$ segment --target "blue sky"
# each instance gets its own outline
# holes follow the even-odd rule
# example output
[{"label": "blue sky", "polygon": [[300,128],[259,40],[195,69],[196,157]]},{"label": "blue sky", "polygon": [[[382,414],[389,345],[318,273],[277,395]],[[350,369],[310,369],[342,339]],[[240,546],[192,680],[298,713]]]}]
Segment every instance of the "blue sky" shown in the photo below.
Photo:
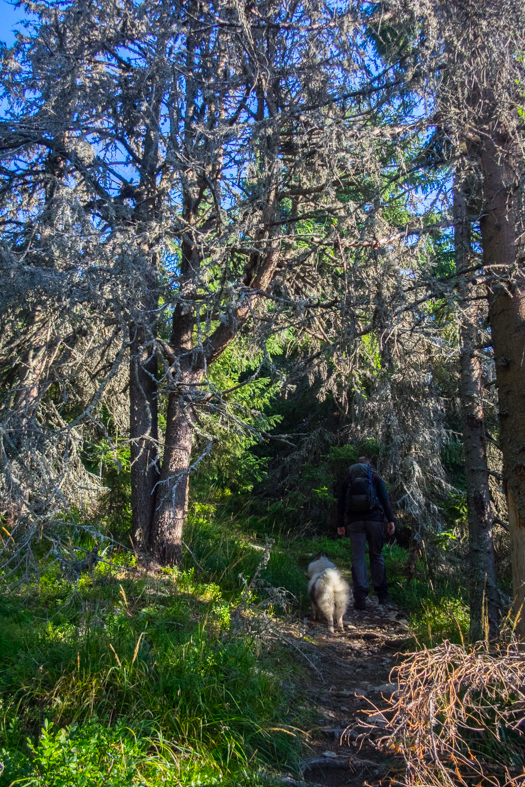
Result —
[{"label": "blue sky", "polygon": [[0,0],[0,40],[10,45],[14,42],[13,27],[24,15],[21,9],[15,8],[5,0]]}]

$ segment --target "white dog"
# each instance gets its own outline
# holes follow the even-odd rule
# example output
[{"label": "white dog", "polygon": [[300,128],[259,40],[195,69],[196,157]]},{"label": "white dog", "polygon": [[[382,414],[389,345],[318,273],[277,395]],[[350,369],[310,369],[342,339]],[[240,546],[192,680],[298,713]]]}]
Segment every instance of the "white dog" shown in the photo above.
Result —
[{"label": "white dog", "polygon": [[334,616],[339,629],[343,630],[343,618],[349,602],[350,594],[349,586],[335,566],[324,553],[309,564],[308,569],[309,580],[308,588],[315,620],[321,612],[327,620],[329,631],[334,633]]}]

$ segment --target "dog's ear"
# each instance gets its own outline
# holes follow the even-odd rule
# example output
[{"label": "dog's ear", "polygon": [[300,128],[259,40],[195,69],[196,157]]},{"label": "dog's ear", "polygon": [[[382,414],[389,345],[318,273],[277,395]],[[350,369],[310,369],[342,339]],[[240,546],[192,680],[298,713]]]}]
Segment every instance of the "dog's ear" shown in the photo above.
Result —
[{"label": "dog's ear", "polygon": [[318,552],[314,557],[314,561],[318,560],[323,557],[328,559],[326,552]]}]

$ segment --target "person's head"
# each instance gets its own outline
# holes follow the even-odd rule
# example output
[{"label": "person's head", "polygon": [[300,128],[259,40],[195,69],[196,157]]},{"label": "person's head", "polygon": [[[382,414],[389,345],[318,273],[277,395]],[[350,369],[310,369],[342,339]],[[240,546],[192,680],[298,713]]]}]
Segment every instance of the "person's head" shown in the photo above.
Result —
[{"label": "person's head", "polygon": [[369,457],[365,456],[360,456],[358,459],[358,463],[361,464],[365,464],[369,465],[371,464],[371,460]]}]

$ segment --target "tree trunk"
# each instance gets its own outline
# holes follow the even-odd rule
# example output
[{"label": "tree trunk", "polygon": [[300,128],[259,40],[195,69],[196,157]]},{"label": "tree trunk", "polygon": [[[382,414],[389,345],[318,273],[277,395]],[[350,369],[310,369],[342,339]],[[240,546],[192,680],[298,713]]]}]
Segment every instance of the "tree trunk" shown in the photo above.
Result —
[{"label": "tree trunk", "polygon": [[525,518],[523,510],[519,510],[511,489],[507,483],[507,496],[509,523],[513,589],[514,603],[513,609],[515,617],[515,634],[521,641],[525,641]]},{"label": "tree trunk", "polygon": [[169,394],[164,454],[161,474],[157,487],[157,505],[155,513],[153,535],[153,554],[160,564],[166,566],[180,565],[182,554],[182,534],[187,512],[191,455],[194,431],[194,415],[190,400],[192,390],[202,377],[199,372],[181,376],[181,382],[184,386],[185,392],[173,391]]},{"label": "tree trunk", "polygon": [[[158,436],[158,403],[157,378],[158,364],[153,339],[156,335],[156,319],[158,305],[157,256],[156,251],[147,244],[144,248],[146,252],[142,283],[147,286],[141,302],[141,319],[146,320],[146,326],[138,324],[131,326],[130,375],[130,413],[132,530],[135,546],[144,551],[149,548],[155,509],[156,483],[159,477]],[[143,232],[145,237],[155,218],[155,199],[157,192],[155,174],[158,163],[159,137],[158,130],[161,106],[160,95],[155,96],[153,89],[151,114],[153,119],[145,130],[140,180],[138,191],[142,197],[136,206],[134,217],[139,238]]]},{"label": "tree trunk", "polygon": [[509,142],[502,130],[485,133],[481,145],[481,163],[483,178],[484,215],[480,221],[485,271],[494,277],[488,296],[498,395],[500,436],[500,445],[503,453],[504,477],[508,504],[515,621],[515,632],[520,639],[525,639],[525,480],[525,277],[522,268],[516,270],[516,214],[515,193],[517,178],[511,167],[511,155]]},{"label": "tree trunk", "polygon": [[490,494],[482,395],[482,370],[476,347],[478,343],[478,310],[475,304],[468,304],[468,287],[464,272],[470,267],[471,251],[470,224],[467,218],[468,210],[468,188],[463,176],[459,175],[454,191],[455,259],[463,311],[460,329],[461,403],[469,532],[470,594],[470,642],[496,638],[499,632],[498,617],[498,598],[493,541],[493,517]]},{"label": "tree trunk", "polygon": [[[173,316],[171,346],[177,349],[171,361],[174,377],[171,384],[177,388],[169,393],[165,443],[161,474],[157,484],[151,543],[153,553],[161,565],[179,565],[182,553],[182,533],[187,511],[191,454],[194,430],[194,419],[193,404],[198,395],[198,385],[203,380],[205,364],[209,365],[215,361],[234,338],[250,314],[250,306],[246,301],[236,312],[229,323],[221,323],[205,341],[201,350],[193,347],[194,314],[182,303],[176,306]],[[263,264],[258,272],[255,260],[247,282],[254,290],[265,289],[269,286],[279,258],[279,237],[272,237]],[[197,265],[195,261],[199,251],[183,244],[181,271],[196,269]],[[190,278],[187,283],[188,293],[192,285]],[[192,266],[187,264],[187,260],[194,260]]]},{"label": "tree trunk", "polygon": [[132,326],[132,336],[130,360],[130,430],[132,530],[135,547],[145,551],[149,544],[155,504],[155,485],[159,477],[158,452],[157,360],[155,352],[143,346],[144,331],[136,326]]}]

